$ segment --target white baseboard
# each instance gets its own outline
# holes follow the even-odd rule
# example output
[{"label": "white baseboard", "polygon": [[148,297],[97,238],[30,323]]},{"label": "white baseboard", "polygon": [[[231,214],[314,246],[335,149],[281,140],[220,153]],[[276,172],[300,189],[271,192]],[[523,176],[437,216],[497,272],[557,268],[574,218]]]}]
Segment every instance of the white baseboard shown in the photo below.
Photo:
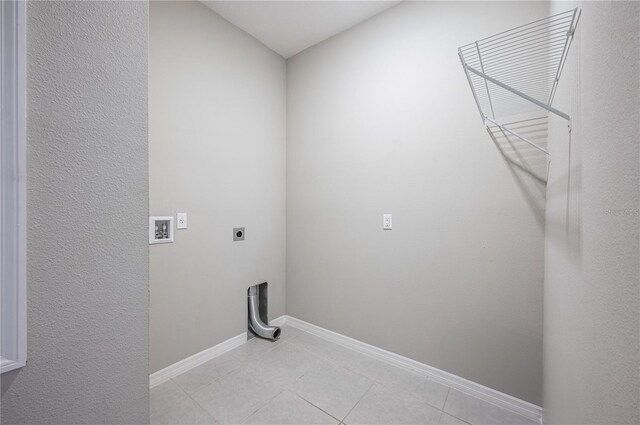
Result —
[{"label": "white baseboard", "polygon": [[542,408],[538,406],[498,391],[438,369],[397,354],[379,348],[354,339],[289,316],[284,316],[277,319],[279,327],[285,323],[290,326],[351,349],[398,367],[420,374],[445,385],[511,411],[532,420],[542,423]]},{"label": "white baseboard", "polygon": [[283,315],[275,319],[269,321],[269,325],[272,326],[282,326],[286,321],[287,316]]},{"label": "white baseboard", "polygon": [[246,332],[232,338],[177,362],[150,375],[149,379],[150,389],[167,381],[172,378],[177,376],[231,350],[247,342],[247,336]]},{"label": "white baseboard", "polygon": [[[285,324],[390,364],[422,375],[442,384],[471,395],[477,398],[512,411],[525,417],[542,423],[542,408],[538,406],[449,373],[405,357],[362,342],[287,315],[284,315],[270,321],[271,326],[281,326]],[[247,342],[247,333],[242,333],[210,348],[195,354],[150,375],[150,387],[152,388],[229,351]]]},{"label": "white baseboard", "polygon": [[[149,379],[151,388],[163,383],[174,377],[179,375],[229,351],[247,342],[247,334],[243,333],[193,355],[175,363],[150,375]],[[268,322],[272,326],[281,326],[285,323],[286,317],[284,315]]]}]

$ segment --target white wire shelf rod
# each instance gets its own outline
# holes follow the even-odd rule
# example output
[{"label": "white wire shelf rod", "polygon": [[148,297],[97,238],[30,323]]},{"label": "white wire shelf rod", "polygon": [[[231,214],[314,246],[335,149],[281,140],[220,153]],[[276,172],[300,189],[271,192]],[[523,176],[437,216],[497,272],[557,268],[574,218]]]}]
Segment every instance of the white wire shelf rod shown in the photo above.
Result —
[{"label": "white wire shelf rod", "polygon": [[[549,48],[545,48],[533,49],[527,52],[520,52],[520,53],[493,60],[484,60],[485,67],[495,72],[496,71],[506,67],[510,69],[514,67],[525,65],[529,63],[534,63],[539,60],[547,59],[551,63],[551,58],[555,55],[561,55],[563,52],[562,47],[563,43],[558,43],[555,45],[549,46]],[[555,66],[554,64],[549,63],[550,65]]]},{"label": "white wire shelf rod", "polygon": [[[493,117],[495,118],[495,112],[489,89],[489,87],[486,79],[484,79],[484,83],[486,91],[487,97],[491,111]],[[482,72],[483,72],[484,74],[485,70],[479,48],[478,43],[476,43],[476,47],[480,64]]]},{"label": "white wire shelf rod", "polygon": [[498,65],[518,63],[526,63],[527,61],[542,55],[556,53],[562,51],[565,41],[564,37],[548,43],[541,43],[537,46],[521,50],[516,50],[499,56],[491,57],[483,57],[486,67],[495,67]]},{"label": "white wire shelf rod", "polygon": [[[515,110],[518,110],[534,112],[534,109],[539,109],[536,105],[526,99],[507,92],[503,90],[505,94],[501,96],[494,96],[494,104],[496,107],[497,116],[503,116],[506,114],[515,114]],[[535,90],[535,93],[529,96],[541,101],[547,98],[550,86],[543,86],[545,87],[531,88],[526,88],[528,93],[531,90]],[[485,99],[481,98],[479,99],[483,100]]]},{"label": "white wire shelf rod", "polygon": [[[537,83],[524,83],[514,85],[510,83],[510,87],[527,94],[528,96],[543,102],[547,99],[551,86],[551,82],[539,82]],[[529,101],[519,96],[516,96],[511,92],[491,83],[490,86],[494,99],[500,100],[500,106],[515,105],[525,105],[535,106]],[[477,91],[484,85],[480,83],[476,83],[475,87]],[[481,98],[482,93],[479,93],[479,98]]]},{"label": "white wire shelf rod", "polygon": [[[568,15],[557,20],[546,23],[540,24],[535,27],[528,28],[523,30],[510,33],[498,38],[490,40],[486,39],[477,41],[480,47],[490,49],[503,46],[519,39],[537,35],[538,32],[542,32],[551,33],[556,31],[558,26],[565,27],[565,33],[572,21],[572,15]],[[473,42],[461,47],[461,49],[465,54],[474,50],[475,42]],[[573,10],[569,12],[573,14]]]},{"label": "white wire shelf rod", "polygon": [[557,14],[544,18],[525,24],[519,26],[485,38],[476,41],[480,43],[496,40],[500,39],[527,29],[526,27],[530,28],[538,25],[543,25],[554,20],[554,18],[562,19],[560,15],[568,15],[574,13],[574,10],[568,10],[570,11],[561,12]]},{"label": "white wire shelf rod", "polygon": [[511,32],[498,39],[488,40],[484,41],[480,40],[477,42],[484,47],[488,47],[497,46],[511,41],[512,40],[534,35],[538,33],[548,31],[560,26],[567,26],[572,20],[571,14],[563,17],[518,31]]},{"label": "white wire shelf rod", "polygon": [[549,50],[560,47],[563,47],[566,39],[566,34],[558,35],[557,36],[539,40],[534,43],[529,43],[525,45],[516,46],[503,52],[494,54],[488,54],[482,53],[482,58],[487,64],[491,62],[497,62],[501,59],[525,56],[529,56],[529,54],[543,50]]},{"label": "white wire shelf rod", "polygon": [[[551,89],[553,82],[551,78],[545,79],[523,78],[521,79],[510,79],[509,81],[505,81],[505,84],[508,84],[512,87],[525,93],[529,93],[528,89],[534,89],[532,88],[540,89],[544,87],[547,88],[541,101],[546,101],[549,95],[549,90]],[[493,88],[493,85],[488,85]],[[532,93],[528,95],[533,96]]]},{"label": "white wire shelf rod", "polygon": [[502,50],[509,47],[509,46],[521,44],[530,40],[535,40],[545,36],[554,35],[560,33],[566,33],[571,23],[570,19],[545,27],[541,27],[533,31],[506,38],[500,42],[487,44],[479,42],[481,48],[486,51]]},{"label": "white wire shelf rod", "polygon": [[467,68],[468,68],[463,55],[461,49],[458,49],[458,54],[464,70],[475,101],[477,107],[484,124],[485,122],[485,116],[483,112],[473,84],[471,80],[471,77],[469,73]]},{"label": "white wire shelf rod", "polygon": [[552,29],[545,32],[542,32],[517,39],[511,40],[502,44],[488,47],[480,45],[483,53],[494,54],[501,51],[510,50],[516,47],[527,45],[538,42],[541,40],[547,40],[551,38],[561,36],[566,38],[567,28],[563,27]]},{"label": "white wire shelf rod", "polygon": [[[520,97],[517,97],[512,94],[506,94],[499,96],[494,96],[494,100],[497,101],[497,108],[504,112],[511,107],[517,107],[519,104],[522,108],[526,105],[530,107],[524,109],[530,110],[534,105],[527,100]],[[541,101],[547,98],[549,90],[550,84],[549,85],[539,86],[533,86],[523,87],[528,91],[526,92],[534,91],[535,95],[529,95],[532,97]],[[496,105],[495,101],[493,105]]]},{"label": "white wire shelf rod", "polygon": [[[503,83],[508,84],[515,89],[529,94],[529,96],[533,96],[533,94],[529,93],[529,89],[548,87],[543,96],[544,98],[540,101],[545,101],[549,94],[549,90],[552,86],[552,81],[549,77],[549,79],[532,79],[510,80]],[[492,84],[488,86],[493,89],[494,88],[499,92],[513,96],[512,94]],[[485,85],[478,81],[474,84],[476,84],[476,89],[480,85]]]},{"label": "white wire shelf rod", "polygon": [[490,118],[485,116],[486,120],[492,123],[503,131],[505,131],[510,134],[527,143],[538,150],[546,154],[546,155],[550,155],[548,151],[540,146],[531,141],[524,137],[512,131],[503,125],[496,121]]},{"label": "white wire shelf rod", "polygon": [[[527,62],[518,62],[512,67],[505,64],[497,68],[491,68],[485,65],[486,72],[495,78],[499,78],[503,75],[507,76],[515,74],[520,76],[523,71],[535,70],[538,72],[544,72],[545,70],[550,74],[551,78],[554,78],[557,66],[556,64],[562,56],[561,51],[548,56],[541,56],[537,59],[533,59]],[[474,66],[473,64],[469,64],[470,66]]]},{"label": "white wire shelf rod", "polygon": [[[511,123],[507,124],[503,124],[504,127],[508,128],[512,131],[516,132],[520,135],[527,138],[532,141],[536,140],[540,140],[543,142],[547,142],[548,132],[548,123],[540,123],[524,125],[520,125],[516,126]],[[490,129],[497,128],[494,124],[490,124],[489,127]],[[546,146],[542,145],[541,146],[546,148]]]},{"label": "white wire shelf rod", "polygon": [[480,76],[493,83],[533,103],[540,107],[549,111],[567,120],[570,120],[570,116],[549,105],[544,103],[521,92],[473,68],[474,67],[466,66],[464,67],[475,74]]},{"label": "white wire shelf rod", "polygon": [[548,123],[548,116],[544,115],[544,116],[535,117],[531,118],[527,118],[516,121],[511,121],[506,125],[510,125],[513,129],[517,127],[513,127],[517,124],[524,124],[528,123],[532,121],[541,121],[541,124]]},{"label": "white wire shelf rod", "polygon": [[[485,73],[499,79],[503,74],[506,78],[511,75],[517,76],[530,71],[535,70],[539,73],[547,73],[553,79],[555,76],[558,62],[562,57],[562,53],[554,53],[549,56],[544,56],[525,62],[515,62],[513,66],[503,65],[498,68],[491,68],[484,64]],[[480,68],[477,64],[467,63],[467,65],[478,69]]]},{"label": "white wire shelf rod", "polygon": [[[526,64],[520,65],[512,69],[506,68],[502,70],[488,70],[486,66],[484,73],[489,74],[495,78],[509,80],[524,76],[533,75],[542,78],[547,76],[550,80],[554,80],[557,66],[549,63],[551,58],[541,58],[540,60]],[[559,59],[561,56],[557,54],[552,57],[554,59]]]},{"label": "white wire shelf rod", "polygon": [[549,105],[553,101],[556,91],[560,76],[564,67],[564,64],[568,55],[568,52],[572,42],[577,26],[579,20],[581,15],[581,9],[575,8],[573,14],[572,19],[563,50],[563,55],[560,61],[555,77],[554,82],[548,101]]}]

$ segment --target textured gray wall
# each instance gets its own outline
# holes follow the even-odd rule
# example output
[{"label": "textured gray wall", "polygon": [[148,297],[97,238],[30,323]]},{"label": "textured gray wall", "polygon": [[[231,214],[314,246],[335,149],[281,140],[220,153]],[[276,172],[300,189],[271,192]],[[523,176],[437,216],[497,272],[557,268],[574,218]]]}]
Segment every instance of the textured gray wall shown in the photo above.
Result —
[{"label": "textured gray wall", "polygon": [[[425,363],[537,404],[541,403],[544,204],[544,185],[505,161],[484,130],[457,55],[457,47],[520,22],[525,23],[548,15],[548,3],[432,2],[405,2],[288,60],[287,231],[287,314]],[[394,213],[394,230],[382,231],[382,213]]]},{"label": "textured gray wall", "polygon": [[148,6],[146,2],[102,2],[29,2],[27,7],[28,31],[28,98],[27,102],[28,172],[28,355],[26,368],[2,375],[2,423],[58,424],[148,423],[148,262],[147,229],[148,190],[147,98]]},{"label": "textured gray wall", "polygon": [[[555,120],[550,133],[550,147],[553,158],[547,195],[545,263],[544,356],[544,394],[545,424],[640,424],[640,211],[640,105],[640,2],[586,2],[578,4],[582,9],[582,17],[557,97],[557,106],[571,113],[573,130],[570,144],[565,120]],[[577,4],[554,1],[553,12],[565,11]]]},{"label": "textured gray wall", "polygon": [[[178,212],[187,212],[189,229],[175,231],[175,243],[150,246],[151,329],[151,372],[158,370],[246,331],[246,287],[265,281],[269,281],[269,313],[271,319],[285,314],[285,159],[286,81],[284,59],[198,2],[152,2],[150,9],[150,90],[149,94],[150,130],[150,210],[153,215],[172,215]],[[246,226],[246,239],[242,242],[232,242],[232,228]]]}]

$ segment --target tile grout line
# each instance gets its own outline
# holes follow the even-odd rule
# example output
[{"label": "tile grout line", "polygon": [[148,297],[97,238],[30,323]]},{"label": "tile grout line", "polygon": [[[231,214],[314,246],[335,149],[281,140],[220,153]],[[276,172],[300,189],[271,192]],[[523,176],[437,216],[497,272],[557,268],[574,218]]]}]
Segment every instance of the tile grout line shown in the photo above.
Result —
[{"label": "tile grout line", "polygon": [[[265,403],[257,408],[244,418],[242,420],[240,423],[245,423],[249,418],[268,405],[277,397],[284,392],[287,391],[286,384],[284,388],[283,388],[273,396],[266,401]],[[290,345],[290,341],[282,341],[278,344],[274,344],[275,346],[270,348],[265,351],[266,354],[284,345]],[[301,378],[300,377],[304,375],[304,374],[297,378],[292,382],[294,382]],[[248,358],[247,360],[249,361],[252,359]],[[214,417],[218,423],[216,418]]]},{"label": "tile grout line", "polygon": [[[337,369],[340,369],[353,374],[360,376],[365,379],[371,383],[367,389],[354,405],[347,413],[345,417],[341,420],[328,412],[327,412],[309,400],[306,399],[303,395],[299,394],[291,389],[287,390],[293,394],[299,397],[310,404],[328,415],[338,421],[339,425],[343,423],[343,421],[369,390],[376,382],[376,381],[368,377],[357,372],[351,370],[345,367],[330,359],[317,355],[310,350],[302,346],[298,346],[298,347],[312,356],[322,361],[327,362]],[[309,369],[301,376],[295,381],[297,381],[301,379],[309,373]],[[323,341],[323,343],[332,343],[329,341]]]},{"label": "tile grout line", "polygon": [[312,406],[317,409],[324,413],[330,417],[341,423],[342,421],[334,416],[328,412],[317,406],[302,396],[292,391],[288,391],[290,392],[294,395],[298,397]]},{"label": "tile grout line", "polygon": [[[306,347],[303,340],[301,341],[299,335],[294,334],[291,338],[266,348],[262,353],[256,352],[254,356],[247,355],[246,359],[240,362],[239,366],[220,375],[207,384],[195,391],[194,394],[214,384],[223,378],[232,374],[245,367],[250,367],[252,363],[261,361],[260,357],[267,353],[273,352],[281,347],[294,347],[320,360],[328,362],[337,368],[353,373],[366,379],[371,383],[359,399],[341,420],[327,412],[291,389],[291,384],[285,386],[278,392],[242,419],[241,423],[245,423],[255,414],[273,402],[273,400],[285,392],[289,392],[335,420],[340,424],[344,424],[345,420],[370,392],[375,385],[380,385],[387,388],[391,388],[387,383],[383,381],[376,374],[376,378],[372,378],[346,366],[338,360],[318,354]],[[217,422],[220,422],[214,415],[210,414],[208,410],[181,387],[174,379],[189,371],[186,371],[181,374],[169,380],[183,393],[206,413],[211,418]],[[426,404],[439,410],[440,414],[438,422],[440,422],[444,414],[450,414],[444,411],[447,404],[448,398],[451,392],[452,388],[447,385],[447,392],[441,410],[426,401]],[[321,338],[323,345],[333,346],[334,345],[351,352],[362,354],[350,347],[345,347],[332,341]],[[318,338],[316,335],[301,329],[296,329],[297,331],[304,332],[311,337]],[[292,381],[297,381],[306,375],[308,370],[301,375]],[[229,351],[229,355],[230,353],[241,347],[237,347]],[[237,356],[231,355],[236,360],[241,360]],[[466,423],[454,415],[449,415]],[[429,381],[433,381],[427,377],[423,377]],[[373,358],[374,360],[379,361],[379,359]]]},{"label": "tile grout line", "polygon": [[[240,361],[241,365],[217,377],[210,382],[203,386],[193,393],[194,395],[225,377],[228,376],[244,367],[251,367],[251,361],[255,359],[248,355],[244,362],[235,355],[231,353],[241,346],[228,351],[234,359]],[[219,424],[220,420],[212,414],[200,403],[191,395],[177,382],[174,379],[187,373],[193,369],[190,369],[173,378],[169,378],[166,382],[170,382],[177,387],[182,394],[186,395],[188,399],[194,402],[199,408],[203,410],[205,414]],[[250,413],[249,415],[242,419],[241,423],[246,422],[250,417],[273,401],[278,396],[288,389],[285,387],[280,391],[266,401],[265,404],[260,406]],[[281,341],[278,344],[274,343],[261,354],[266,354],[284,345],[291,345],[289,340],[285,341]],[[201,366],[216,359],[217,357],[202,364]],[[244,345],[250,343],[248,340]],[[295,339],[295,335],[290,338]],[[300,378],[299,376],[296,380]]]},{"label": "tile grout line", "polygon": [[170,378],[169,382],[170,381],[183,393],[187,396],[187,398],[191,400],[201,409],[212,419],[217,423],[219,423],[219,421],[206,409],[196,400],[191,397],[178,383],[173,380],[173,378]]},{"label": "tile grout line", "polygon": [[443,415],[445,414],[444,409],[445,408],[448,397],[451,390],[451,389],[452,388],[448,387],[444,402],[442,406],[442,409],[440,409],[440,416],[438,422],[438,424],[441,424],[442,422]]},{"label": "tile grout line", "polygon": [[[281,389],[278,393],[273,396],[261,406],[254,411],[248,416],[243,419],[242,423],[245,423],[249,418],[260,410],[262,409],[272,402],[274,399],[287,390],[285,384],[285,387]],[[296,380],[300,378],[298,376],[298,378]]]},{"label": "tile grout line", "polygon": [[[182,391],[202,409],[217,423],[220,424],[221,422],[217,417],[210,413],[208,409],[207,409],[200,403],[194,398],[183,390],[178,384],[174,382]],[[208,387],[212,385],[217,381],[222,378],[221,376],[219,379],[216,379],[210,383],[204,386],[194,393],[199,392]],[[230,375],[245,366],[242,366],[238,368],[231,371],[224,376]],[[249,417],[255,413],[255,411],[248,416],[243,419],[242,422],[245,422]],[[263,407],[262,405],[258,410]]]},{"label": "tile grout line", "polygon": [[441,410],[442,414],[441,417],[442,419],[442,415],[447,414],[447,415],[455,418],[467,424],[471,425],[470,423],[450,413],[445,411],[446,404],[449,395],[452,390],[451,386],[450,388],[449,386],[443,407]]},{"label": "tile grout line", "polygon": [[[389,389],[392,389],[389,384],[381,380],[378,377],[374,378],[352,369],[341,364],[337,361],[333,359],[325,357],[321,357],[325,360],[340,368],[365,378],[372,382],[371,386],[367,390],[354,406],[340,422],[340,424],[344,424],[344,421],[351,412],[360,402],[375,384],[377,384]],[[450,386],[447,386],[447,393],[442,408],[440,408],[426,401],[425,404],[440,411],[440,418],[445,414],[453,417],[465,423],[469,423],[445,411],[446,404],[450,393],[452,389]],[[332,341],[320,338],[325,343],[335,345],[342,348],[359,354],[364,354],[352,348],[343,346]],[[301,329],[298,330],[306,333],[311,336],[318,338],[320,337]],[[421,377],[431,382],[439,383],[426,376]],[[381,361],[374,357],[369,357],[377,361]],[[314,406],[321,410],[320,408],[314,405]],[[300,397],[304,399],[301,395]],[[336,419],[334,416],[330,415]]]},{"label": "tile grout line", "polygon": [[[377,384],[389,389],[393,389],[389,384],[377,376],[373,377],[366,375],[358,371],[341,364],[340,362],[330,358],[322,356],[322,358],[337,367],[360,376],[368,380],[372,383],[363,396],[364,397],[373,385]],[[329,340],[320,338],[324,344],[333,345],[357,354],[364,354],[350,347],[346,347]],[[452,387],[447,386],[447,393],[442,408],[440,408],[426,401],[425,404],[443,413],[451,388]],[[303,332],[318,339],[319,337],[305,330],[299,329],[297,330]],[[416,374],[422,378],[440,385],[440,384],[427,377]],[[362,398],[362,397],[347,414],[347,416],[355,408]],[[385,363],[374,357],[368,357],[376,361],[383,363]],[[389,365],[396,368],[398,366]],[[346,415],[341,422],[346,419]],[[402,370],[402,368],[397,368]]]},{"label": "tile grout line", "polygon": [[[226,373],[216,377],[210,382],[202,386],[195,391],[193,391],[193,395],[194,394],[206,388],[215,383],[223,378],[240,369],[242,366],[239,367],[231,370]],[[180,375],[169,379],[172,381],[191,398],[195,401],[191,395],[176,381],[175,382],[175,378],[182,376],[184,374],[180,374]]]},{"label": "tile grout line", "polygon": [[253,411],[239,422],[240,424],[244,424],[254,415],[261,410],[266,407],[277,397],[285,391],[287,389],[283,389],[271,398],[263,405],[259,407],[255,410]]},{"label": "tile grout line", "polygon": [[305,332],[323,340],[360,353],[371,358],[392,364],[405,370],[420,374],[433,381],[444,385],[499,408],[515,414],[528,421],[532,421],[536,424],[540,423],[542,408],[531,403],[449,373],[400,355],[363,342],[290,316],[286,316],[286,323],[292,327]]},{"label": "tile grout line", "polygon": [[441,410],[444,412],[448,398],[449,395],[451,391],[451,387],[448,387],[447,393],[445,397],[445,401],[444,402]]},{"label": "tile grout line", "polygon": [[[472,425],[472,424],[452,414],[445,411],[449,395],[453,389],[451,386],[440,383],[428,376],[424,376],[418,373],[404,369],[394,365],[389,365],[391,366],[418,375],[427,380],[447,387],[447,392],[442,409],[426,401],[425,404],[441,412],[440,417],[444,413],[461,421],[467,424]],[[333,345],[358,354],[366,356],[371,359],[384,363],[383,361],[378,358],[359,351],[352,347],[339,344],[334,341],[327,339],[303,329],[297,329],[300,331],[317,338],[321,339],[323,343]],[[343,365],[338,361],[329,358],[325,358],[333,364],[339,367],[361,376],[373,382],[389,389],[394,389],[387,383],[376,376],[375,378],[368,376],[357,370],[355,370]],[[519,416],[524,416],[519,413],[494,404],[498,408],[507,410]]]},{"label": "tile grout line", "polygon": [[443,407],[441,410],[443,414],[446,414],[455,418],[467,424],[471,425],[470,423],[450,413],[445,411],[446,404],[449,395],[452,390],[451,386],[450,388],[449,386]]},{"label": "tile grout line", "polygon": [[375,382],[373,382],[351,409],[349,411],[340,422],[340,424],[343,424],[346,419],[351,413],[366,396],[375,385]]},{"label": "tile grout line", "polygon": [[[358,375],[365,378],[373,383],[378,383],[384,385],[384,383],[379,381],[377,377],[376,378],[366,375],[361,372],[348,367],[343,365],[339,361],[329,357],[318,355],[303,347],[301,347],[317,357],[323,360],[328,362],[337,367]],[[302,329],[297,329],[298,331],[303,332],[308,335],[312,337],[320,339],[325,344],[330,344],[357,354],[366,355],[350,347],[346,347],[329,340],[321,338],[314,334]],[[366,356],[372,359],[379,361],[379,360],[373,357]]]},{"label": "tile grout line", "polygon": [[[193,370],[193,369],[188,370],[168,380],[172,381],[181,389],[191,398],[193,398],[191,396],[181,384],[175,380],[177,378],[184,375],[189,372]],[[193,393],[199,392],[201,390],[212,384],[218,380],[221,379],[237,369],[234,369],[230,371],[223,375],[218,376],[211,381],[199,388],[195,391]],[[199,366],[198,367],[202,366],[211,361],[215,360],[215,358],[213,359],[208,361]]]},{"label": "tile grout line", "polygon": [[[379,384],[386,388],[392,389],[389,384],[377,376],[373,377],[366,375],[359,371],[348,367],[333,359],[325,357],[321,358],[340,368],[365,378],[375,384]],[[319,338],[326,344],[330,344],[360,355],[364,355],[373,360],[383,363],[380,359],[368,356],[351,347],[343,346],[327,339],[321,338],[305,330],[299,329],[297,330],[303,332],[313,337]],[[428,405],[438,410],[443,411],[450,391],[451,391],[451,387],[447,386],[447,393],[442,409],[428,402],[424,402]],[[437,382],[428,377],[414,373],[414,374],[422,378],[439,385],[444,385]],[[389,366],[404,370],[403,369],[393,365]],[[414,372],[406,371],[410,374]]]},{"label": "tile grout line", "polygon": [[[428,406],[440,411],[444,411],[444,407],[446,403],[449,393],[451,389],[450,387],[446,387],[447,391],[444,402],[441,408],[427,401],[420,400],[418,397],[413,394],[409,394],[407,395],[415,400],[415,401],[423,403]],[[375,380],[372,382],[376,383],[389,390],[394,390],[393,384],[387,382]],[[428,381],[434,382],[427,378],[418,375],[419,377]],[[441,385],[443,384],[435,383]]]},{"label": "tile grout line", "polygon": [[[217,423],[220,423],[220,421],[213,415],[201,404],[195,399],[188,394],[186,395],[192,400],[202,409]],[[197,391],[199,391],[207,387],[212,384],[212,382],[201,389]]]}]

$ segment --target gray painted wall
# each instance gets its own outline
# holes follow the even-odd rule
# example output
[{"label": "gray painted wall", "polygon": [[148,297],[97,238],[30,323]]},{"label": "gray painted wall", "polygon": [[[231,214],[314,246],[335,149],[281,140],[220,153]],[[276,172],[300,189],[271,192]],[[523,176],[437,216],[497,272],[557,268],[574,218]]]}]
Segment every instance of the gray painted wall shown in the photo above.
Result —
[{"label": "gray painted wall", "polygon": [[[640,192],[640,124],[640,3],[604,2],[585,2],[577,4],[582,8],[582,17],[557,97],[557,106],[571,112],[573,130],[570,144],[565,121],[556,120],[551,130],[550,145],[553,157],[547,196],[545,260],[544,357],[544,392],[545,424],[640,424],[640,272]],[[553,2],[553,12],[563,11],[576,6],[570,3]]]},{"label": "gray painted wall", "polygon": [[[544,204],[545,185],[505,160],[484,130],[457,55],[457,47],[505,28],[548,16],[548,3],[407,2],[301,53],[288,61],[287,186],[287,314],[425,363],[536,404],[541,404]],[[382,231],[382,213],[393,213],[394,230]]]},{"label": "gray painted wall", "polygon": [[148,183],[147,100],[148,4],[143,2],[29,2],[27,7],[28,31],[27,83],[28,247],[28,360],[25,368],[2,375],[2,423],[81,423],[85,424],[148,423],[148,252],[147,239]]},{"label": "gray painted wall", "polygon": [[[189,229],[176,231],[174,244],[150,246],[151,326],[151,373],[246,331],[247,324],[246,287],[265,281],[269,282],[269,317],[274,318],[285,314],[285,160],[286,80],[284,59],[198,2],[152,2],[150,9],[150,68],[149,72],[150,152],[150,210],[152,215],[172,215],[178,212],[187,212]],[[246,227],[246,239],[242,242],[232,242],[233,227]]]}]

